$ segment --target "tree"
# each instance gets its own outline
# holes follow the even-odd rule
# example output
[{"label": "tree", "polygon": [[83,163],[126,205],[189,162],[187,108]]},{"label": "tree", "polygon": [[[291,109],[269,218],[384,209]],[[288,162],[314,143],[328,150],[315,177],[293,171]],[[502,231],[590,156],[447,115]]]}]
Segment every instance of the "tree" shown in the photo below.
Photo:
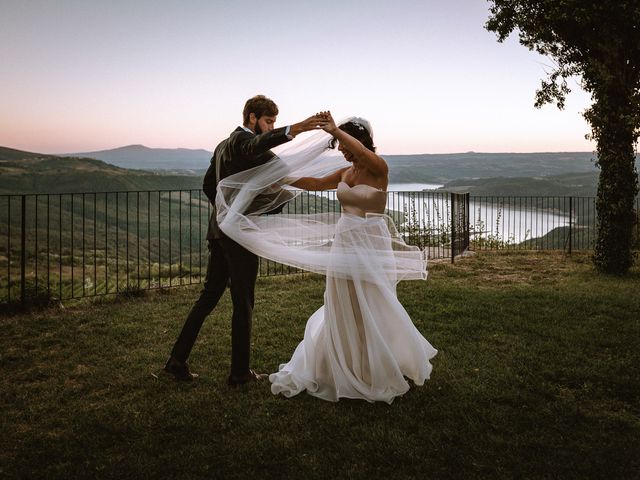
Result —
[{"label": "tree", "polygon": [[579,75],[583,88],[592,95],[593,104],[583,113],[591,128],[590,137],[597,142],[597,163],[600,173],[596,202],[598,229],[593,259],[596,266],[602,272],[623,274],[633,265],[632,234],[635,221],[634,200],[638,190],[638,177],[635,165],[635,156],[640,123],[640,0],[490,0],[490,17],[486,25],[487,30],[495,32],[500,43],[516,30],[522,45],[552,59],[556,65],[536,92],[535,107],[555,102],[561,110],[564,106],[565,97],[570,91],[566,80]]}]

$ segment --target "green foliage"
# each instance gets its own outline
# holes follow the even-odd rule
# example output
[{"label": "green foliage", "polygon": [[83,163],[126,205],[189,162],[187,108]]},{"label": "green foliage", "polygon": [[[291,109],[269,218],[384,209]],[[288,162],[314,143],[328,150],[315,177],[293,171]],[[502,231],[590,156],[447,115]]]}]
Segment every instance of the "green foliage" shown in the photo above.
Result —
[{"label": "green foliage", "polygon": [[21,297],[21,286],[18,281],[12,282],[12,286],[17,294],[9,301],[4,297],[6,288],[0,293],[0,315],[50,307],[56,304],[59,300],[56,295],[55,291],[48,291],[42,288],[41,284],[39,285],[32,279],[25,280],[24,303]]},{"label": "green foliage", "polygon": [[[416,196],[410,193],[408,205],[404,205],[403,212],[404,221],[400,224],[396,226],[404,236],[405,242],[411,245],[417,246],[421,249],[432,247],[451,247],[451,225],[449,219],[444,217],[436,200],[432,198],[432,208],[429,208],[426,202],[423,202],[424,218],[419,218],[416,202]],[[430,216],[433,211],[433,218]]]},{"label": "green foliage", "polygon": [[470,230],[472,249],[475,250],[502,250],[516,247],[518,245],[513,237],[510,237],[505,239],[500,231],[500,210],[498,210],[498,217],[497,217],[494,231],[489,230],[488,231],[484,221],[478,219],[475,224],[470,225]]},{"label": "green foliage", "polygon": [[555,66],[536,93],[536,106],[554,102],[562,109],[569,90],[566,79],[579,74],[584,89],[592,94],[593,105],[583,113],[591,128],[591,136],[597,143],[598,166],[601,170],[597,196],[598,236],[595,247],[594,262],[600,271],[619,274],[627,272],[632,264],[633,201],[638,191],[638,179],[635,164],[635,148],[640,130],[640,27],[640,8],[636,1],[604,2],[597,0],[491,0],[491,16],[486,25],[488,30],[496,32],[501,42],[517,29],[521,45],[553,59]]}]

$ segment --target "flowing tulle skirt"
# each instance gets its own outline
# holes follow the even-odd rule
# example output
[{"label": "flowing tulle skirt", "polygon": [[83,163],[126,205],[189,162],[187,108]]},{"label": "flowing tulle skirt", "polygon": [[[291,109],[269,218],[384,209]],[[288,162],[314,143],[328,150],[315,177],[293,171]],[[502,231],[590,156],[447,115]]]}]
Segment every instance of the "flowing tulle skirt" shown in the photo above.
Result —
[{"label": "flowing tulle skirt", "polygon": [[[404,394],[409,388],[407,377],[420,386],[429,378],[432,367],[429,360],[438,353],[415,327],[396,295],[396,278],[392,278],[384,266],[394,259],[385,216],[368,214],[366,218],[344,213],[338,223],[331,251],[339,254],[349,250],[356,274],[345,278],[343,265],[336,265],[337,275],[332,275],[331,268],[327,271],[324,304],[308,320],[302,340],[288,363],[280,365],[279,371],[270,375],[272,393],[291,397],[305,390],[310,394],[329,401],[347,398],[392,402],[395,397]],[[335,258],[344,261],[345,255],[337,254]]]}]

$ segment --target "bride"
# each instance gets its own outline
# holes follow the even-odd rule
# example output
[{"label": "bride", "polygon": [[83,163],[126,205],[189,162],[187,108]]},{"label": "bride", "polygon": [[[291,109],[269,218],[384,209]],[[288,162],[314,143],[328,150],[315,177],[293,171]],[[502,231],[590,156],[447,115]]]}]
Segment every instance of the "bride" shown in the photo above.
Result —
[{"label": "bride", "polygon": [[[330,135],[329,146],[337,147],[344,157],[338,169],[325,176],[316,175],[321,169],[297,168],[301,157],[315,158],[314,165],[337,166],[336,160],[318,161],[328,144],[325,138],[288,153],[279,153],[280,165],[265,166],[250,177],[234,179],[222,185],[222,200],[217,217],[224,232],[258,255],[327,275],[324,303],[308,320],[303,338],[290,360],[269,377],[272,393],[290,397],[302,392],[330,401],[346,398],[391,402],[409,389],[408,379],[421,386],[429,378],[432,367],[429,360],[438,353],[415,327],[396,295],[396,284],[400,279],[426,278],[426,263],[423,252],[405,244],[388,216],[384,215],[387,197],[388,165],[375,151],[372,130],[367,120],[354,118],[337,126],[329,112],[323,112],[327,124],[322,128]],[[337,222],[324,215],[243,215],[238,212],[260,191],[272,189],[275,179],[302,189],[318,191],[337,188],[337,196],[343,209]],[[254,193],[241,202],[237,191]],[[277,191],[266,198],[281,198]],[[265,210],[283,200],[274,200]],[[301,176],[310,171],[314,176]]]}]

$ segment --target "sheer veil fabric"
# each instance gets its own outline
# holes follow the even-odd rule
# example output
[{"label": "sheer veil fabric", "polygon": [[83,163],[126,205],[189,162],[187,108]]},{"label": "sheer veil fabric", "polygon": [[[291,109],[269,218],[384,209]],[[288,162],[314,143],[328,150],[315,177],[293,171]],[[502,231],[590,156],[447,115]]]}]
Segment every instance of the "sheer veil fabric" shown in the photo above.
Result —
[{"label": "sheer veil fabric", "polygon": [[[401,280],[426,278],[426,256],[418,247],[406,245],[389,216],[379,212],[365,212],[363,216],[343,212],[339,217],[332,213],[263,215],[300,193],[286,185],[302,177],[320,177],[349,165],[340,153],[328,148],[333,136],[323,132],[317,132],[275,149],[276,158],[266,164],[226,178],[219,182],[216,203],[219,225],[225,234],[257,255],[282,263],[326,275],[325,303],[308,320],[303,338],[288,363],[280,365],[278,372],[270,375],[272,393],[290,397],[305,390],[310,394],[329,401],[348,398],[391,402],[409,389],[407,377],[420,386],[429,378],[432,366],[429,361],[437,352],[415,327],[396,295],[396,285]],[[342,183],[337,190],[343,209],[347,200],[357,208],[374,187],[365,186],[351,187]]]},{"label": "sheer veil fabric", "polygon": [[[304,137],[300,136],[291,142],[273,150],[277,155],[275,159],[263,165],[224,178],[218,183],[216,199],[217,219],[222,232],[249,250],[264,258],[325,275],[329,273],[346,279],[361,278],[372,280],[372,271],[367,265],[354,262],[363,259],[359,244],[332,249],[338,218],[334,213],[261,215],[276,208],[301,192],[286,185],[302,177],[320,177],[350,165],[338,151],[328,148],[333,136],[323,132],[316,132]],[[383,214],[388,229],[382,229],[383,236],[370,244],[368,255],[386,258],[377,277],[382,274],[393,283],[410,279],[426,279],[426,254],[416,247],[407,245],[399,234],[391,218]]]}]

